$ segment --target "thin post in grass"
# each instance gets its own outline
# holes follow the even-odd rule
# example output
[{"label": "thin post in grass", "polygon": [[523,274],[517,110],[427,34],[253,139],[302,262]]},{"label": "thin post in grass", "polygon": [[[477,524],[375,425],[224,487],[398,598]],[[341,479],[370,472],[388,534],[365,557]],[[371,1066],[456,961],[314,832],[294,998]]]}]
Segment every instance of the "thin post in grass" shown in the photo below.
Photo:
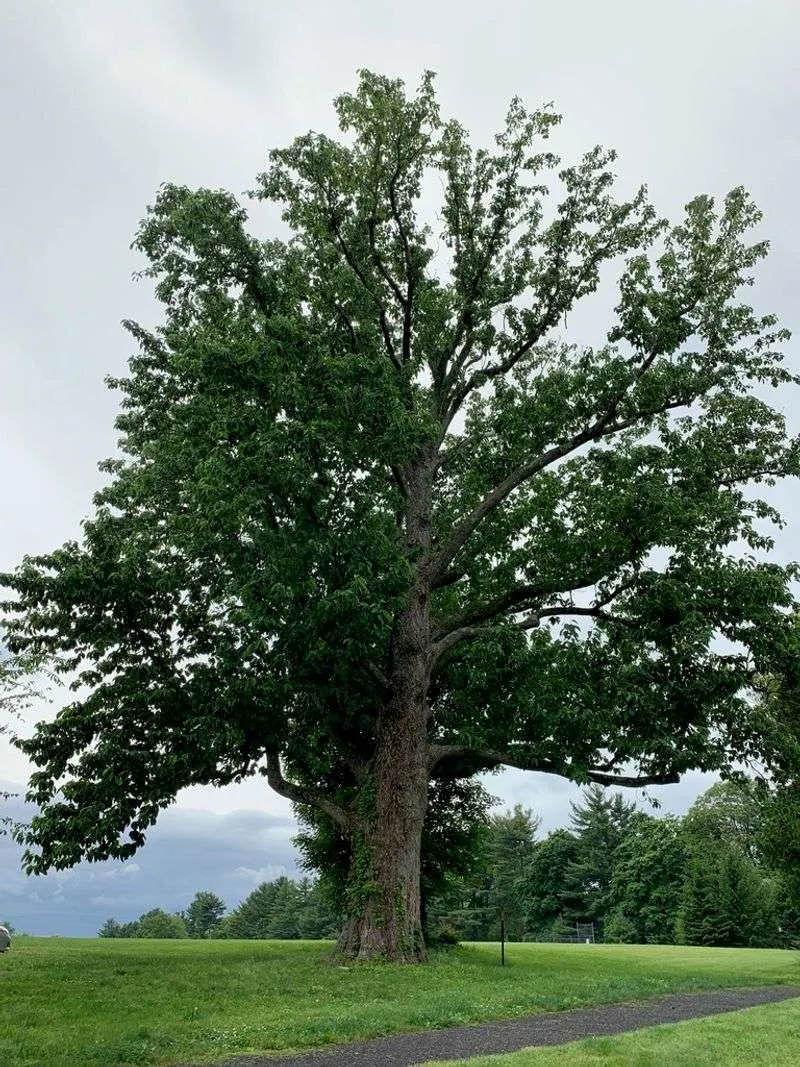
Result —
[{"label": "thin post in grass", "polygon": [[505,922],[506,918],[505,913],[502,909],[500,912],[500,923],[501,945],[501,966],[505,967]]}]

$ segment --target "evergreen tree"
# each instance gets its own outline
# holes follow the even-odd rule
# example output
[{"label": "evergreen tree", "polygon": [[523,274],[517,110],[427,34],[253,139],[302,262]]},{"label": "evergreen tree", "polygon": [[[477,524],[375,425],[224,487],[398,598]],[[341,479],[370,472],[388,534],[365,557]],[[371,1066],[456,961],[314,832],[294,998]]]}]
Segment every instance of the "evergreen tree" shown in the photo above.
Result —
[{"label": "evergreen tree", "polygon": [[257,886],[238,907],[234,909],[221,925],[224,936],[235,938],[264,939],[272,936],[270,930],[273,914],[273,908],[276,891],[274,882],[265,882]]},{"label": "evergreen tree", "polygon": [[496,927],[498,923],[497,915],[502,911],[507,917],[507,936],[512,940],[523,940],[525,932],[525,908],[520,885],[521,873],[530,861],[540,820],[532,811],[517,804],[512,811],[493,816],[490,820],[487,852],[488,864],[487,906],[492,914],[492,925]]},{"label": "evergreen tree", "polygon": [[341,924],[342,916],[333,903],[325,887],[319,883],[305,879],[299,882],[282,876],[271,882],[265,882],[256,887],[241,904],[220,921],[213,935],[218,938],[269,939],[319,939],[333,936]]},{"label": "evergreen tree", "polygon": [[602,923],[608,907],[608,896],[617,851],[630,825],[636,808],[618,793],[607,794],[603,787],[595,784],[583,790],[581,803],[571,802],[571,824],[579,843],[577,858],[568,866],[567,879],[576,897],[582,898],[580,920]]},{"label": "evergreen tree", "polygon": [[688,866],[683,901],[676,926],[679,941],[688,944],[715,946],[768,946],[780,943],[777,889],[773,880],[761,870],[738,848],[722,842],[715,848],[709,845],[691,855]]},{"label": "evergreen tree", "polygon": [[[771,779],[768,787],[763,782],[760,796],[761,806],[760,845],[764,860],[775,876],[774,888],[783,943],[800,948],[800,752],[788,768],[777,761],[770,761]],[[759,678],[756,684],[761,711],[770,721],[778,724],[783,736],[782,750],[792,751],[800,734],[800,656],[785,663],[781,673]],[[795,614],[795,630],[800,633],[800,614]]]},{"label": "evergreen tree", "polygon": [[723,850],[719,860],[719,874],[720,886],[719,899],[721,944],[733,946],[763,947],[778,944],[779,938],[776,893],[773,881],[740,850],[733,846]]},{"label": "evergreen tree", "polygon": [[299,883],[300,899],[297,917],[297,933],[300,938],[312,940],[327,939],[335,939],[341,927],[342,917],[341,911],[336,909],[325,886],[318,880],[314,882],[305,879]]},{"label": "evergreen tree", "polygon": [[205,938],[211,936],[221,920],[225,911],[225,903],[213,892],[207,890],[198,892],[190,903],[184,916],[189,938]]},{"label": "evergreen tree", "polygon": [[276,939],[299,939],[299,918],[303,900],[303,895],[297,882],[285,876],[281,876],[273,884],[273,893],[267,917],[266,937]]},{"label": "evergreen tree", "polygon": [[782,943],[800,948],[800,778],[785,783],[772,790],[762,801],[762,816],[760,846],[765,863],[773,876],[773,893]]},{"label": "evergreen tree", "polygon": [[545,937],[569,928],[574,932],[574,923],[583,913],[583,894],[577,894],[568,873],[577,862],[580,846],[577,837],[567,830],[558,829],[534,845],[527,863],[521,868],[518,888],[520,906],[524,911],[527,935],[532,938]]},{"label": "evergreen tree", "polygon": [[500,936],[500,912],[505,914],[508,939],[523,940],[525,931],[525,913],[518,890],[519,875],[529,860],[539,822],[532,812],[518,804],[512,810],[484,819],[482,802],[474,818],[471,830],[465,827],[461,831],[464,841],[471,843],[472,849],[467,865],[462,868],[459,876],[451,876],[448,888],[433,899],[431,930],[446,929],[450,938],[458,937],[465,940],[497,940]]},{"label": "evergreen tree", "polygon": [[692,854],[689,859],[685,875],[682,904],[676,920],[676,939],[680,944],[712,946],[720,944],[720,919],[718,907],[719,879],[717,859],[715,855],[702,855]]}]

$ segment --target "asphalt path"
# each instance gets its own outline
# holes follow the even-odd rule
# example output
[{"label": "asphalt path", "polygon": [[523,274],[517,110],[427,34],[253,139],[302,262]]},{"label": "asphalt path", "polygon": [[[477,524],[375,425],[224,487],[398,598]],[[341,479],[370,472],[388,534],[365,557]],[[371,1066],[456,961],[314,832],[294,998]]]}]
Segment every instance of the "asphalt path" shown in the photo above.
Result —
[{"label": "asphalt path", "polygon": [[296,1054],[244,1055],[216,1063],[214,1067],[374,1067],[410,1067],[433,1060],[452,1060],[514,1051],[533,1046],[554,1046],[590,1037],[615,1035],[647,1027],[710,1016],[800,997],[800,986],[771,986],[752,989],[742,988],[666,996],[630,1003],[618,1003],[568,1011],[541,1013],[532,1016],[463,1027],[402,1033],[347,1044],[333,1045]]}]

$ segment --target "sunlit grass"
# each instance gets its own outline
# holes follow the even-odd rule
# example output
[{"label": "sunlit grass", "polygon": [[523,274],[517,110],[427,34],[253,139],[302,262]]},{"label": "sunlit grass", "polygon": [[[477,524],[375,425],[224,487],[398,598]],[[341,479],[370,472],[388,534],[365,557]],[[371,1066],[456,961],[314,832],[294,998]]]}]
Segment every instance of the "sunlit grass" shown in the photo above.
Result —
[{"label": "sunlit grass", "polygon": [[5,1067],[42,1067],[126,1064],[161,1064],[219,1059],[240,1052],[303,1048],[406,1030],[431,1028],[692,990],[800,982],[800,955],[776,950],[678,948],[674,947],[530,944],[508,946],[508,968],[500,968],[497,945],[467,945],[439,956],[423,967],[377,964],[341,968],[325,960],[331,946],[315,942],[81,940],[17,938],[10,953],[0,958],[0,1063]]}]

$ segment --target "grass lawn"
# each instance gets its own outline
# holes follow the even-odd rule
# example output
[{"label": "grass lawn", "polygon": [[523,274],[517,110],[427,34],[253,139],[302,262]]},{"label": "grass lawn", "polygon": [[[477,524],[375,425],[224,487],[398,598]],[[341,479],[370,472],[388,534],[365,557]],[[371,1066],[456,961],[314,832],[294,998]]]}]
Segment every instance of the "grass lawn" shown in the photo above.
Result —
[{"label": "grass lawn", "polygon": [[[756,1008],[705,1019],[660,1026],[613,1038],[594,1038],[558,1047],[526,1050],[517,1053],[441,1063],[438,1067],[664,1067],[754,1067],[796,1067],[800,1062],[800,999]],[[432,1061],[427,1067],[437,1067]]]},{"label": "grass lawn", "polygon": [[776,950],[541,944],[509,945],[509,966],[501,970],[497,945],[468,945],[441,955],[427,966],[365,965],[343,968],[324,962],[329,947],[318,942],[178,941],[19,938],[10,953],[0,958],[0,1063],[5,1067],[80,1067],[209,1061],[240,1052],[301,1048],[412,1029],[423,1029],[691,990],[800,982],[800,954]]}]

